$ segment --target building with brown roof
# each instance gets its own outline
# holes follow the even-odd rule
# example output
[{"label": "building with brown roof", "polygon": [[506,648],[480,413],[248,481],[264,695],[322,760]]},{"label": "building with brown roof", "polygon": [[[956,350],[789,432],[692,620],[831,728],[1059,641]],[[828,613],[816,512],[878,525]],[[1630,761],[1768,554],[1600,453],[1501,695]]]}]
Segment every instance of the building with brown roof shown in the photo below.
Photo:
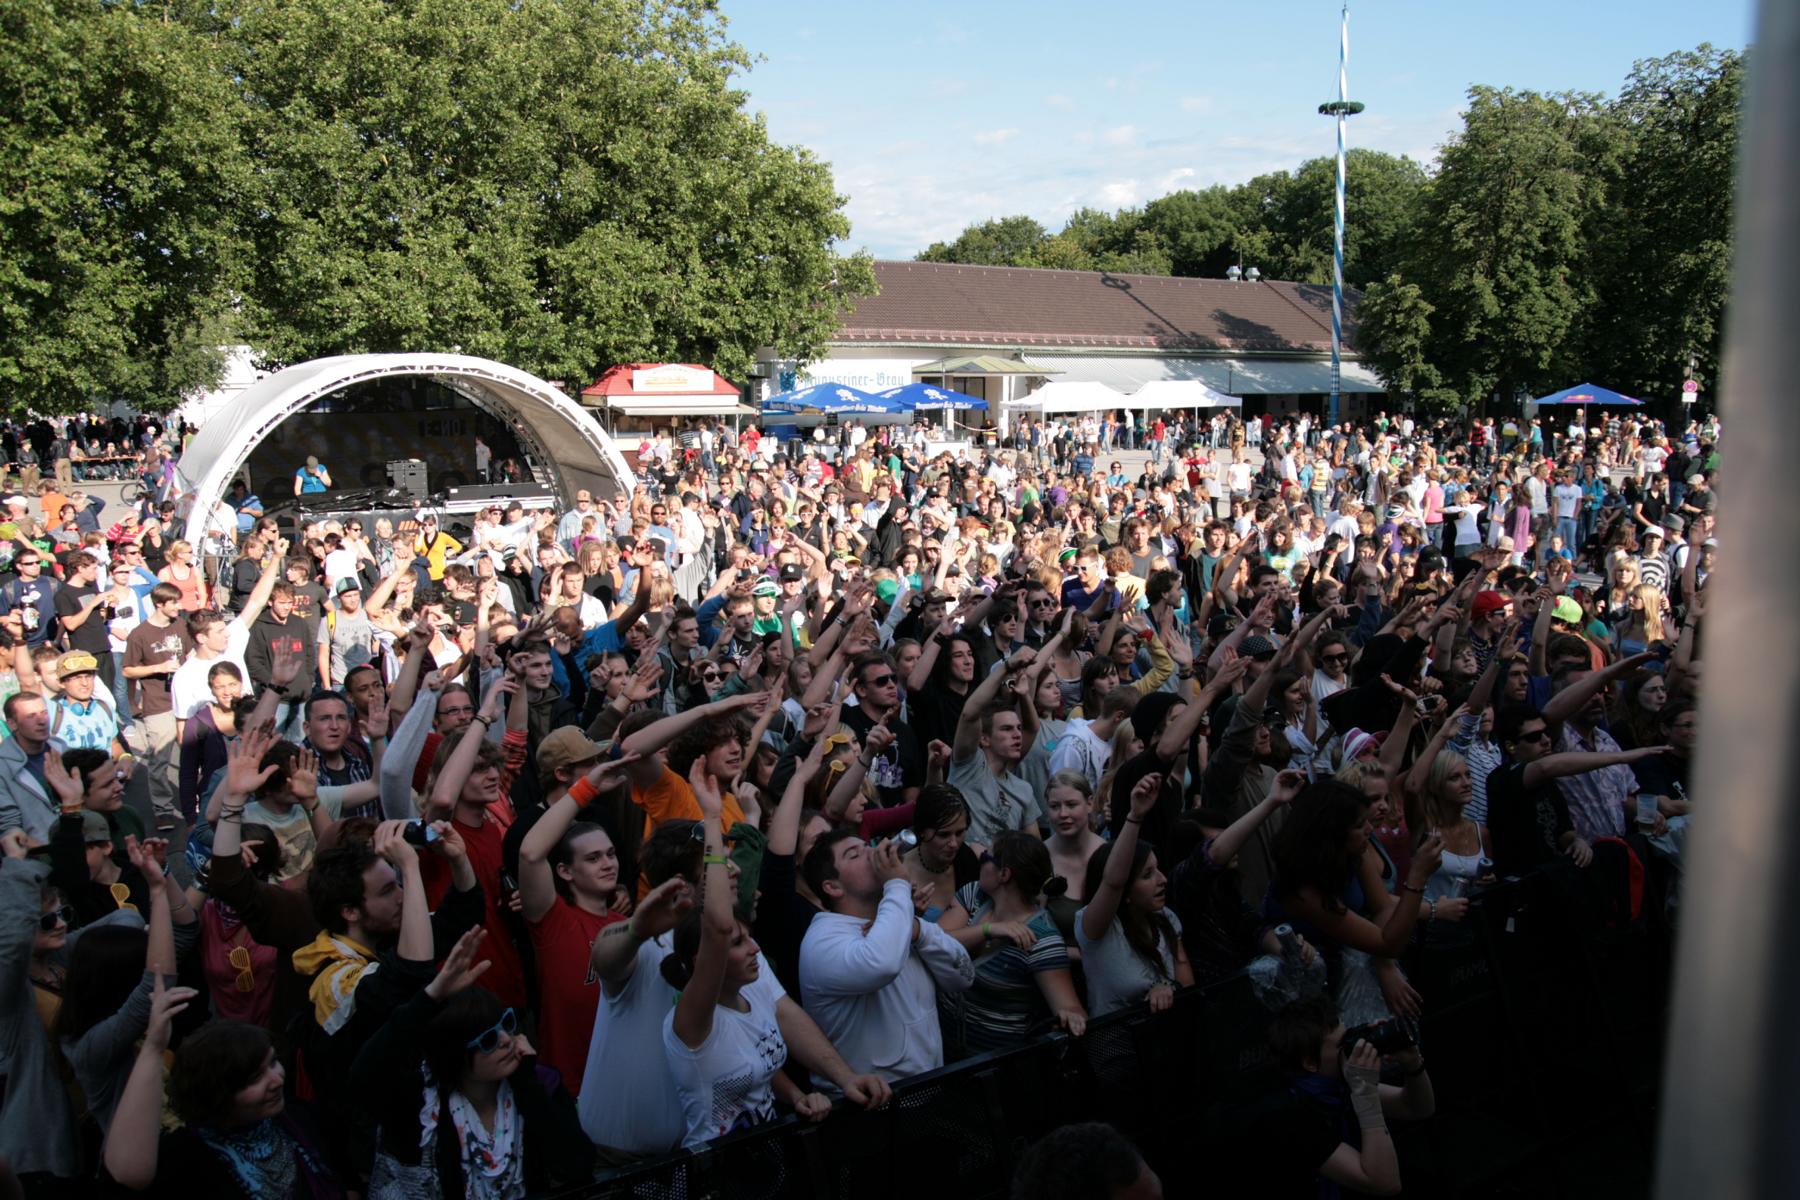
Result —
[{"label": "building with brown roof", "polygon": [[[859,302],[830,343],[827,357],[799,368],[798,383],[839,382],[873,391],[940,376],[948,360],[984,355],[1043,369],[1039,374],[959,374],[952,364],[946,386],[997,402],[1019,398],[1049,379],[1100,382],[1128,394],[1151,380],[1197,379],[1220,391],[1245,398],[1244,412],[1320,410],[1330,382],[1330,287],[1318,285],[896,261],[875,263],[878,293]],[[1346,415],[1386,389],[1355,357],[1355,294],[1346,294],[1345,344],[1341,376]]]}]

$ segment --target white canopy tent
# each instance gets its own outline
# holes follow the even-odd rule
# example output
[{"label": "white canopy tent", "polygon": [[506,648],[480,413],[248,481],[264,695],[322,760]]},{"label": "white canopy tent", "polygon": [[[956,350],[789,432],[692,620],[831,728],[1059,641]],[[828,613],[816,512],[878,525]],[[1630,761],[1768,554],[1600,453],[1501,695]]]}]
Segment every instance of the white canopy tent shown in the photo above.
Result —
[{"label": "white canopy tent", "polygon": [[1103,384],[1090,382],[1071,382],[1058,381],[1048,383],[1023,397],[1008,402],[1008,407],[1014,410],[1049,415],[1068,413],[1097,412],[1133,407],[1132,401],[1123,394]]},{"label": "white canopy tent", "polygon": [[1241,398],[1220,392],[1196,379],[1167,379],[1147,382],[1130,395],[1127,402],[1134,408],[1147,411],[1154,410],[1241,407]]}]

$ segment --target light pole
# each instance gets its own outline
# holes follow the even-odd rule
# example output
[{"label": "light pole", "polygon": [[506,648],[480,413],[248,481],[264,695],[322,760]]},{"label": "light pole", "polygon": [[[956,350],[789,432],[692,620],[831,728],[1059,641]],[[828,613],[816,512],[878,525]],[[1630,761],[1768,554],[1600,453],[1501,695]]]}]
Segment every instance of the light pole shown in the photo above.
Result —
[{"label": "light pole", "polygon": [[1337,147],[1334,233],[1334,258],[1330,395],[1326,425],[1334,426],[1339,422],[1341,382],[1341,353],[1343,290],[1343,249],[1345,222],[1346,125],[1348,117],[1363,111],[1364,104],[1347,100],[1348,7],[1345,3],[1341,14],[1339,92],[1337,100],[1319,106],[1319,113],[1335,118]]}]

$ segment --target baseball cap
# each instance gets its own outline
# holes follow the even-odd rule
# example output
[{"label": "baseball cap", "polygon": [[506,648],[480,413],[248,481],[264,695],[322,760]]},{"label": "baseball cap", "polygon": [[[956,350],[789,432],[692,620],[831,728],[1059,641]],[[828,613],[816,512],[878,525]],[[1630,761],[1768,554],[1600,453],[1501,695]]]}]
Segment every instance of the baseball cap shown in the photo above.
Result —
[{"label": "baseball cap", "polygon": [[1276,645],[1267,638],[1261,635],[1252,635],[1247,637],[1240,643],[1239,650],[1240,655],[1254,659],[1274,655],[1277,650]]},{"label": "baseball cap", "polygon": [[876,581],[875,589],[878,598],[884,603],[891,603],[898,592],[899,585],[897,580],[889,578],[884,578]]},{"label": "baseball cap", "polygon": [[790,563],[782,567],[779,573],[779,581],[783,583],[804,581],[805,573],[799,565]]},{"label": "baseball cap", "polygon": [[90,810],[83,810],[81,816],[83,843],[90,844],[113,841],[113,835],[104,814]]},{"label": "baseball cap", "polygon": [[1510,598],[1498,591],[1484,590],[1476,595],[1471,608],[1472,616],[1477,620],[1511,603]]},{"label": "baseball cap", "polygon": [[584,735],[581,730],[572,726],[563,726],[550,731],[541,741],[536,752],[536,764],[541,775],[579,763],[598,759],[604,752],[604,748]]},{"label": "baseball cap", "polygon": [[360,582],[354,577],[345,577],[337,581],[334,590],[334,594],[340,595],[350,591],[362,591]]},{"label": "baseball cap", "polygon": [[752,595],[772,597],[779,595],[779,587],[775,582],[764,577],[758,580],[752,588]]},{"label": "baseball cap", "polygon": [[97,660],[89,653],[82,651],[72,651],[61,656],[58,663],[58,675],[65,678],[74,674],[97,671]]},{"label": "baseball cap", "polygon": [[1583,616],[1580,604],[1571,597],[1565,596],[1558,599],[1554,607],[1552,615],[1554,619],[1570,624],[1581,624]]}]

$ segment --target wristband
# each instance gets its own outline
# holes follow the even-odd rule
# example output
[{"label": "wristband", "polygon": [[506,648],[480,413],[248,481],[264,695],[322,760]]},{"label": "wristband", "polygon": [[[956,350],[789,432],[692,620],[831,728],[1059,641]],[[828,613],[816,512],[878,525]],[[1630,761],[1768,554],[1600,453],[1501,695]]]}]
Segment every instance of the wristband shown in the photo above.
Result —
[{"label": "wristband", "polygon": [[1129,814],[1124,819],[1125,823],[1142,823],[1142,818],[1134,814]]},{"label": "wristband", "polygon": [[479,713],[471,718],[471,722],[477,722],[481,723],[484,729],[490,728],[494,718]]},{"label": "wristband", "polygon": [[1408,1070],[1402,1072],[1404,1078],[1415,1078],[1425,1074],[1426,1068],[1425,1064],[1422,1060],[1416,1069]]},{"label": "wristband", "polygon": [[980,927],[983,937],[983,945],[985,946],[991,943],[990,923],[984,921]]},{"label": "wristband", "polygon": [[1402,881],[1399,886],[1405,891],[1411,892],[1421,896],[1424,896],[1425,888],[1421,886],[1415,886],[1406,881]]},{"label": "wristband", "polygon": [[703,865],[727,865],[730,861],[728,857],[724,855],[703,855]]},{"label": "wristband", "polygon": [[567,790],[567,794],[579,807],[584,808],[599,796],[599,790],[585,775],[573,782]]},{"label": "wristband", "polygon": [[1360,1128],[1365,1131],[1385,1130],[1385,1119],[1378,1090],[1371,1088],[1367,1092],[1352,1090],[1351,1101],[1357,1116]]}]

